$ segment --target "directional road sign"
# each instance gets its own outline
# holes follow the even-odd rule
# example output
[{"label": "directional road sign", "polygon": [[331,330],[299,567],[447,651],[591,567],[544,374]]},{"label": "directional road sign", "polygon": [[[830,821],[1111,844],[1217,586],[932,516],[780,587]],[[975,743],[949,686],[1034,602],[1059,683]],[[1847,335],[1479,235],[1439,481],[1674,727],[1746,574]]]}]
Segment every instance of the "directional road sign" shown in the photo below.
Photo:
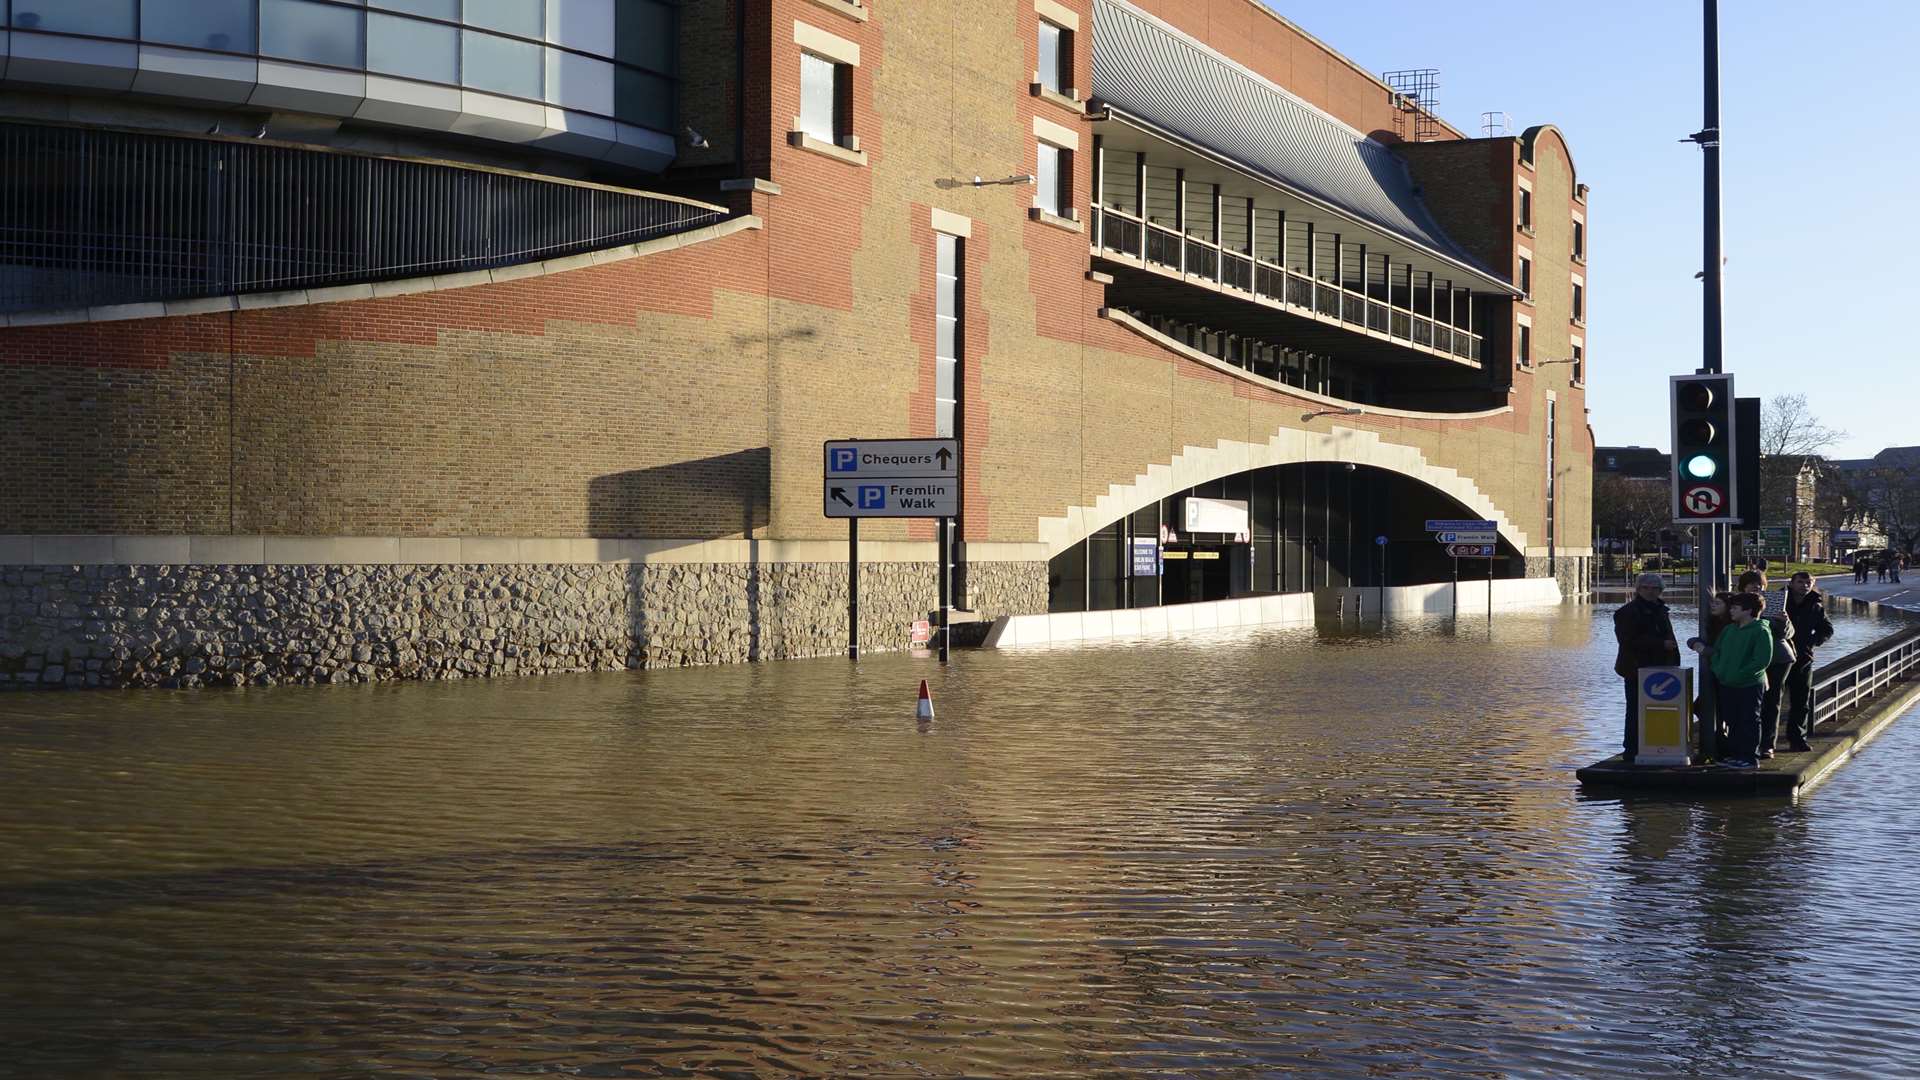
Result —
[{"label": "directional road sign", "polygon": [[874,517],[935,518],[959,516],[960,484],[955,470],[958,452],[956,440],[948,439],[831,440],[824,445],[823,509],[828,518],[863,518]]},{"label": "directional road sign", "polygon": [[1496,556],[1497,545],[1491,544],[1451,544],[1446,546],[1448,555],[1455,558],[1492,558]]},{"label": "directional road sign", "polygon": [[1437,532],[1433,535],[1437,541],[1444,544],[1480,544],[1497,543],[1498,533],[1490,530],[1460,530]]},{"label": "directional road sign", "polygon": [[1457,519],[1430,519],[1425,522],[1425,530],[1430,532],[1453,531],[1497,531],[1498,523],[1491,520]]}]

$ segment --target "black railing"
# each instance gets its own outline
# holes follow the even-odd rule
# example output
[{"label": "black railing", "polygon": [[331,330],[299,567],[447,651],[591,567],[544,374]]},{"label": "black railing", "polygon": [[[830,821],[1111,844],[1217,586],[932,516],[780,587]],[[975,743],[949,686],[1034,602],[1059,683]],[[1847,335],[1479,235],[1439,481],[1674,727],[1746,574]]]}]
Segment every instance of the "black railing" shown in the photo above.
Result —
[{"label": "black railing", "polygon": [[506,173],[284,146],[46,126],[0,124],[0,311],[67,309],[377,281],[501,267],[652,239],[715,223],[724,211],[657,196]]},{"label": "black railing", "polygon": [[1229,253],[1221,253],[1221,283],[1227,287],[1246,292],[1253,292],[1253,261],[1247,258]]},{"label": "black railing", "polygon": [[1186,242],[1186,253],[1185,272],[1211,279],[1217,277],[1218,253],[1215,249],[1189,239]]},{"label": "black railing", "polygon": [[1159,227],[1149,225],[1147,231],[1146,258],[1148,262],[1177,270],[1181,268],[1181,238],[1179,234]]}]

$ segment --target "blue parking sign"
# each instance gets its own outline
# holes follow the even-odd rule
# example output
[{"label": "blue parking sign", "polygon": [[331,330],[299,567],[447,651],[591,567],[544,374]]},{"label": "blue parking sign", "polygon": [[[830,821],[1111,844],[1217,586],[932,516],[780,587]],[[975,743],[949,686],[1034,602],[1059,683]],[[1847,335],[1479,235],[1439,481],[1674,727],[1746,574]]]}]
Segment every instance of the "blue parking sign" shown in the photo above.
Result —
[{"label": "blue parking sign", "polygon": [[829,471],[834,473],[853,472],[857,470],[857,450],[850,447],[835,447],[831,451]]}]

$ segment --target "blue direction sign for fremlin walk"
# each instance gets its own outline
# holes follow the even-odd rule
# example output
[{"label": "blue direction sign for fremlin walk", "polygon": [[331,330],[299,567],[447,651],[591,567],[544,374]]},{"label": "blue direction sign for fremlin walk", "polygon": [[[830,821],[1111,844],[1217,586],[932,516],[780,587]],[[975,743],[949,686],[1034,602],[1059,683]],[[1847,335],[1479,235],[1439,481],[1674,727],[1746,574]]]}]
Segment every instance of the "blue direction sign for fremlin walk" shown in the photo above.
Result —
[{"label": "blue direction sign for fremlin walk", "polygon": [[1650,674],[1644,678],[1642,688],[1643,695],[1650,700],[1660,702],[1670,701],[1678,696],[1682,690],[1682,681],[1671,672],[1660,671]]},{"label": "blue direction sign for fremlin walk", "polygon": [[958,516],[959,480],[956,473],[957,443],[954,439],[831,440],[824,445],[823,511],[828,518],[899,517],[937,518]]}]

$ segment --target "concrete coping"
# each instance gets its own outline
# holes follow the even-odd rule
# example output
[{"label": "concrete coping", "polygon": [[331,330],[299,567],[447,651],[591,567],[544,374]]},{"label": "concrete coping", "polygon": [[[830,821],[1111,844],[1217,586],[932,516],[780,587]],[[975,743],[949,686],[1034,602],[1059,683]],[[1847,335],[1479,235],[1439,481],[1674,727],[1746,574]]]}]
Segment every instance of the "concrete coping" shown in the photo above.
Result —
[{"label": "concrete coping", "polygon": [[354,301],[440,291],[540,277],[640,257],[714,240],[745,230],[762,228],[762,220],[754,215],[741,215],[715,224],[646,241],[551,259],[484,270],[317,288],[239,294],[172,301],[101,306],[0,315],[0,327],[23,327],[183,316]]},{"label": "concrete coping", "polygon": [[[671,564],[711,563],[728,564],[847,563],[848,548],[846,540],[733,539],[635,539],[579,537],[462,537],[202,535],[15,535],[0,535],[0,565],[144,565]],[[860,543],[861,563],[934,562],[937,552],[936,542],[871,540]],[[1045,562],[1046,548],[1040,543],[970,542],[964,548],[969,562]]]}]

